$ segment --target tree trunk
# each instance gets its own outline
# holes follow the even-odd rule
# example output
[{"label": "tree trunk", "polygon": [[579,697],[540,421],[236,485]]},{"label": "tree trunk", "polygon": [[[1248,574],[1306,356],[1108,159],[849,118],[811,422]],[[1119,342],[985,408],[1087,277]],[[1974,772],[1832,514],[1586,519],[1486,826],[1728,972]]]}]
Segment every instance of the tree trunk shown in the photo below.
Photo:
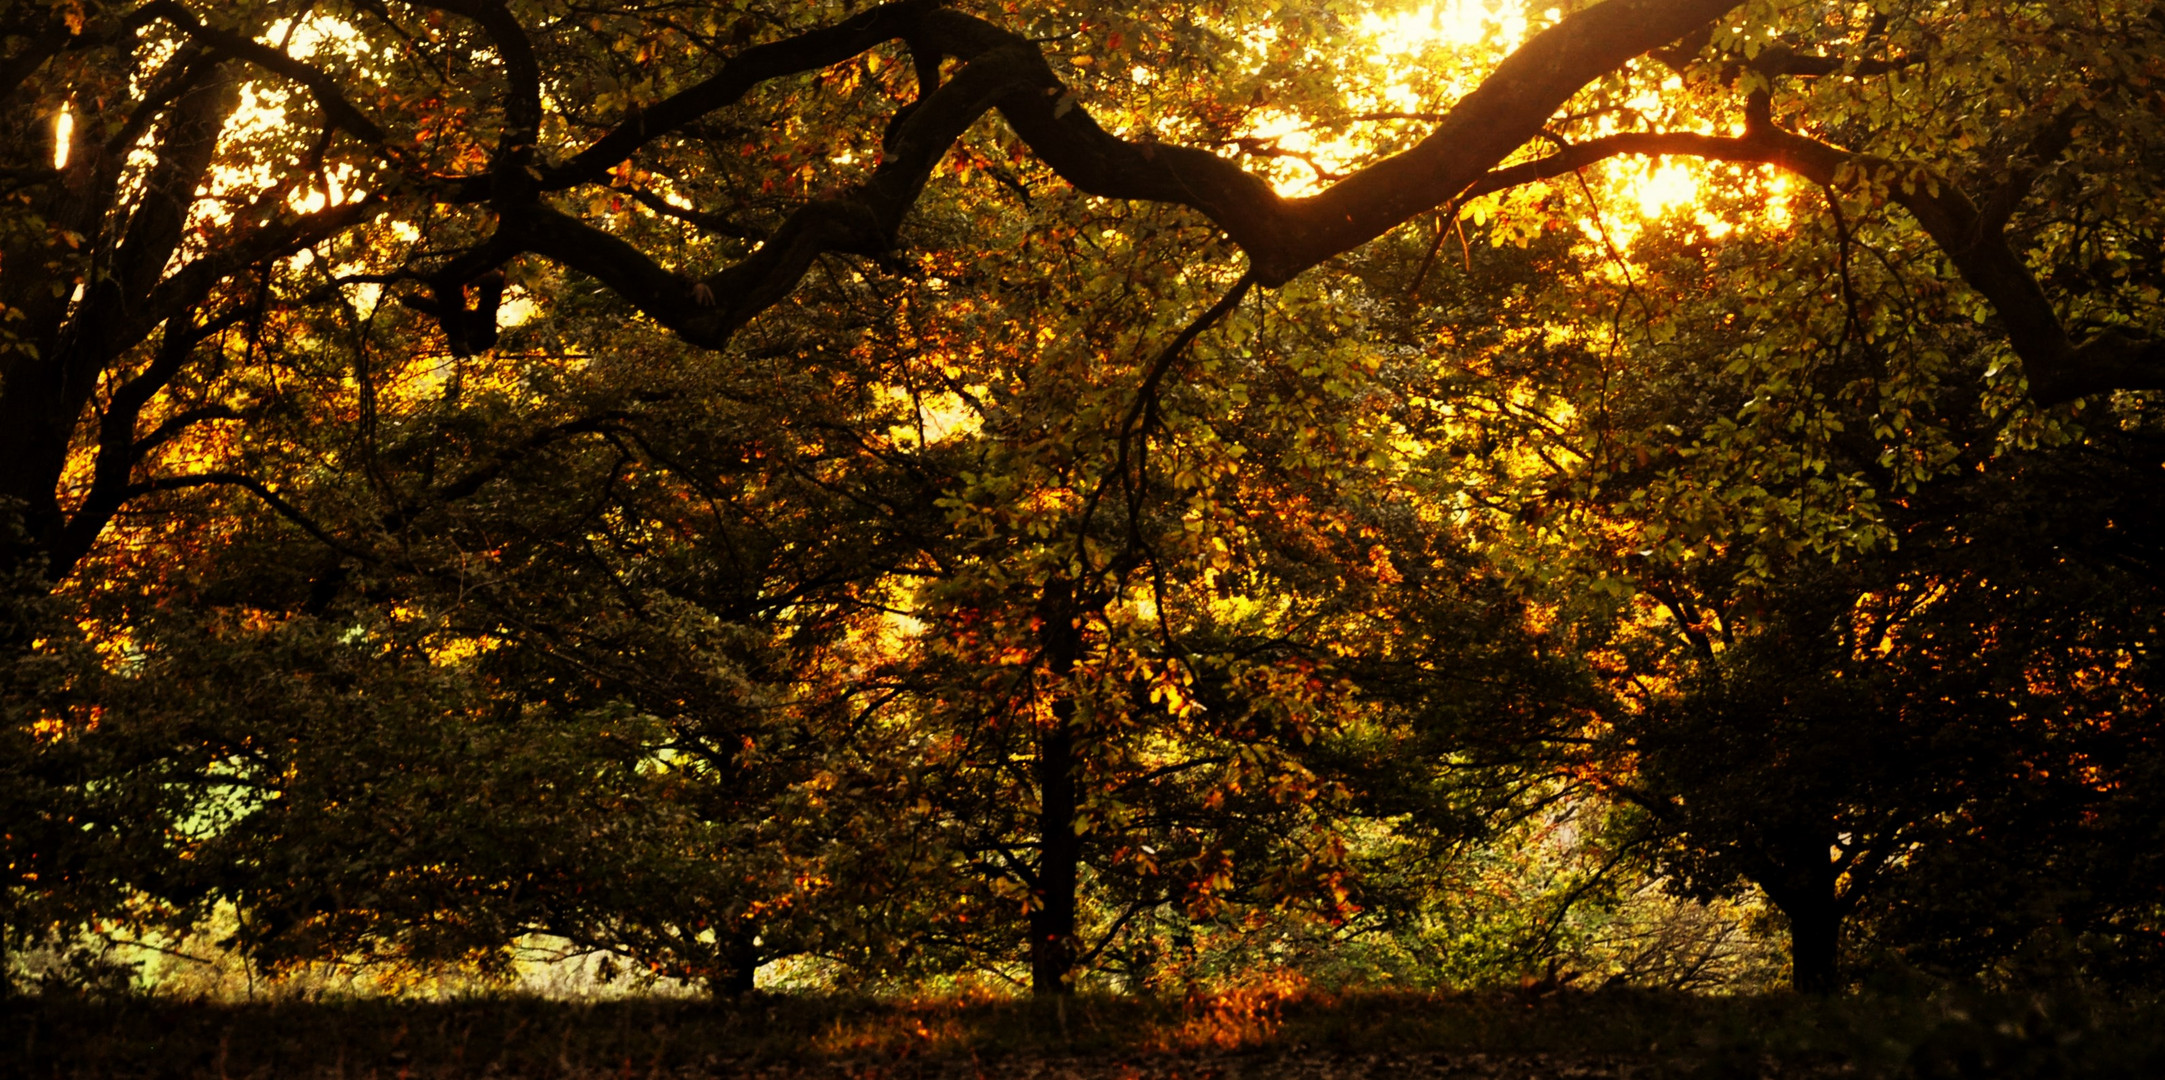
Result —
[{"label": "tree trunk", "polygon": [[1069,993],[1068,978],[1075,959],[1076,899],[1080,846],[1075,830],[1078,797],[1075,773],[1075,733],[1072,726],[1073,702],[1064,692],[1053,708],[1056,725],[1042,738],[1037,768],[1041,797],[1039,829],[1041,847],[1038,869],[1038,892],[1030,917],[1032,984],[1036,995]]},{"label": "tree trunk", "polygon": [[717,998],[740,999],[754,993],[759,962],[758,950],[748,933],[731,942],[726,954],[729,969],[708,980],[710,994]]},{"label": "tree trunk", "polygon": [[1841,918],[1830,896],[1795,904],[1784,908],[1790,923],[1793,986],[1798,992],[1817,995],[1832,994],[1838,989],[1837,976],[1838,947]]},{"label": "tree trunk", "polygon": [[1056,583],[1048,586],[1040,612],[1040,633],[1051,684],[1051,727],[1040,736],[1036,769],[1040,798],[1038,829],[1040,846],[1035,894],[1028,922],[1033,993],[1040,995],[1064,995],[1072,990],[1068,981],[1076,958],[1077,890],[1081,845],[1075,829],[1078,806],[1076,704],[1067,681],[1080,652],[1080,636],[1071,585]]},{"label": "tree trunk", "polygon": [[1842,865],[1833,856],[1836,830],[1821,823],[1835,820],[1834,812],[1826,807],[1800,808],[1787,820],[1768,825],[1762,835],[1756,865],[1746,871],[1790,922],[1792,987],[1800,993],[1826,995],[1838,990],[1839,932],[1848,905],[1841,894]]}]

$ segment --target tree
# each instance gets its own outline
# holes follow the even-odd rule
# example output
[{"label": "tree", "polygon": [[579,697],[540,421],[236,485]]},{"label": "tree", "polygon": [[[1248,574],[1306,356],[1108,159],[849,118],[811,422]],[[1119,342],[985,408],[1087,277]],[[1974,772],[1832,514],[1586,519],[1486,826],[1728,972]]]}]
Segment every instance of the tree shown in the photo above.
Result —
[{"label": "tree", "polygon": [[[1168,139],[1115,137],[1093,119],[1093,102],[1118,100],[1120,66],[1182,68],[1186,43],[1240,26],[1241,11],[1210,22],[1150,11],[1095,46],[1124,64],[1054,65],[1037,42],[993,21],[917,0],[767,32],[758,12],[679,25],[666,8],[623,7],[584,18],[481,1],[321,12],[303,56],[296,13],[272,3],[203,17],[176,3],[19,6],[6,29],[13,199],[4,292],[13,340],[0,414],[9,437],[6,495],[22,504],[33,556],[63,577],[123,501],[171,478],[142,475],[158,448],[191,425],[231,419],[226,401],[181,401],[164,392],[208,338],[252,320],[275,301],[261,269],[373,221],[444,218],[443,242],[348,279],[421,285],[411,304],[436,318],[454,352],[486,347],[502,292],[489,275],[527,255],[590,275],[689,342],[718,349],[792,290],[825,252],[885,258],[939,165],[980,118],[994,110],[1045,167],[1094,196],[1185,205],[1206,215],[1247,255],[1257,283],[1270,288],[1435,208],[1623,154],[1675,154],[1776,166],[1857,200],[1903,206],[2002,330],[2042,403],[2158,381],[2147,257],[2156,117],[2143,95],[2159,19],[2150,4],[2122,4],[2078,26],[2044,3],[1981,16],[1956,3],[1865,17],[1816,5],[1620,0],[1583,6],[1533,34],[1414,144],[1355,170],[1315,196],[1286,199],[1239,163]],[[780,172],[713,167],[732,116],[776,115],[775,81],[869,58],[901,41],[919,78],[916,97],[883,126],[816,110],[834,128],[743,142],[751,156],[773,152]],[[1743,104],[1743,136],[1615,129],[1616,105],[1643,91],[1683,125]],[[314,119],[254,138],[234,126],[242,87],[309,105]],[[877,165],[792,207],[766,196],[783,177],[819,175],[811,153]],[[98,405],[95,478],[77,499],[62,475],[104,379],[114,395]],[[714,241],[667,268],[650,251],[681,223]],[[891,83],[862,60],[847,81],[883,104]],[[1085,32],[1110,18],[1081,7],[1037,16]],[[1566,148],[1506,166],[1545,130]],[[1936,103],[1931,74],[1954,63],[1953,104]],[[260,164],[261,176],[213,175],[239,152]],[[1651,52],[1684,77],[1680,93],[1659,90],[1665,69],[1637,58]],[[2097,188],[2074,221],[2054,216],[2086,184]],[[1575,100],[1593,106],[1550,129],[1557,110]],[[40,136],[70,119],[65,151]],[[155,401],[161,427],[137,431]]]},{"label": "tree", "polygon": [[[0,493],[22,518],[5,560],[20,589],[69,588],[120,514],[185,508],[208,488],[244,491],[329,553],[288,563],[280,612],[453,596],[471,642],[518,624],[541,651],[507,654],[500,675],[562,720],[600,702],[639,703],[690,753],[746,733],[697,664],[722,656],[758,690],[813,685],[838,709],[851,635],[874,634],[883,606],[931,617],[923,668],[894,676],[931,718],[1006,716],[975,749],[1036,763],[996,801],[1036,811],[999,841],[1024,857],[1040,986],[1062,985],[1075,960],[1091,813],[1080,777],[1114,792],[1141,758],[1078,751],[1092,724],[1140,739],[1189,721],[1197,746],[1269,751],[1282,779],[1301,775],[1288,704],[1335,714],[1351,696],[1304,664],[1375,628],[1319,591],[1390,565],[1302,532],[1362,527],[1322,460],[1413,440],[1494,445],[1553,418],[1524,399],[1638,406],[1637,424],[1595,431],[1584,469],[1545,474],[1514,454],[1480,454],[1489,477],[1433,496],[1441,514],[1502,505],[1472,543],[1538,552],[1546,516],[1672,454],[1731,468],[1639,489],[1675,502],[1646,551],[1715,553],[1724,524],[1754,524],[1746,574],[1770,578],[1805,547],[1830,556],[1886,541],[1879,501],[1962,460],[1908,411],[1942,382],[1960,384],[2017,439],[2058,431],[2060,403],[2157,383],[2155,5],[2124,3],[2065,20],[2055,5],[1927,4],[1876,14],[1830,4],[1633,0],[1574,5],[1512,47],[1479,82],[1426,81],[1413,108],[1384,106],[1388,70],[1349,59],[1353,25],[1323,10],[1068,7],[986,15],[914,0],[863,9],[527,4],[112,4],[62,2],[11,9],[3,32],[10,213],[0,244]],[[1233,361],[1194,350],[1266,296],[1291,318],[1394,307],[1407,354],[1453,330],[1448,305],[1380,304],[1379,266],[1431,301],[1452,275],[1431,270],[1462,217],[1497,239],[1565,245],[1576,196],[1611,158],[1651,154],[1782,169],[1814,187],[1840,268],[1814,276],[1751,244],[1680,243],[1679,272],[1606,308],[1607,340],[1584,319],[1569,350],[1522,349],[1547,331],[1531,318],[1491,354],[1569,355],[1565,381],[1522,359],[1441,388],[1460,411],[1425,432],[1311,424],[1315,389],[1341,400],[1381,367],[1332,342],[1254,351],[1313,382],[1256,406]],[[806,486],[770,501],[771,463],[690,462],[650,425],[687,420],[650,400],[640,371],[599,371],[592,406],[526,411],[518,399],[566,392],[555,372],[502,346],[520,307],[578,322],[569,368],[657,328],[712,356],[645,354],[788,385],[768,419],[803,424],[784,456]],[[951,331],[938,345],[970,360],[860,371],[865,337],[911,335],[920,308],[967,326],[969,301],[1020,314],[996,357]],[[394,401],[369,342],[329,351],[320,395],[286,396],[280,377],[291,351],[319,347],[340,318],[401,343],[389,367],[443,391],[428,409]],[[1252,575],[1297,595],[1283,625],[1240,624],[1210,606],[1237,566],[1298,565],[1300,551],[1349,571]],[[1765,436],[1799,423],[1809,450],[1839,443],[1816,396],[1874,397],[1890,434],[1818,479],[1832,458]],[[688,493],[745,508],[745,521],[672,546],[620,524],[682,522],[661,506]],[[1862,345],[1951,310],[1981,321],[1965,349],[1876,355]],[[743,638],[681,649],[633,586],[647,574],[686,622],[743,620]],[[1739,298],[1762,328],[1783,302],[1832,297],[1819,315],[1744,346],[1708,310]],[[502,501],[551,467],[597,482],[601,503],[542,498],[527,522]],[[1620,340],[1698,349],[1611,400]],[[1560,565],[1627,592],[1615,538],[1587,531]],[[1775,189],[1758,169],[1704,174],[1709,200],[1771,207]],[[514,573],[520,588],[465,604],[456,583],[470,551]],[[1305,161],[1259,126],[1289,116],[1349,147]],[[1742,363],[1736,403],[1693,397],[1694,360]],[[1366,261],[1400,226],[1440,210],[1424,257]],[[336,442],[294,422],[351,422],[361,437],[308,463],[264,448]],[[1034,249],[1063,273],[1013,260],[1016,282],[973,286],[972,268]],[[1236,520],[1274,502],[1293,507],[1283,534],[1244,540]],[[490,409],[457,404],[469,365],[507,384]],[[1109,241],[1133,272],[1094,292],[1091,245]],[[974,414],[985,438],[927,438],[941,413]],[[1819,340],[1840,340],[1839,361],[1887,368],[1860,381],[1820,363]],[[570,693],[563,665],[636,656]],[[1217,670],[1182,653],[1181,635],[1235,647]],[[879,445],[889,419],[915,421],[919,446]],[[1261,473],[1232,464],[1284,426]],[[1569,313],[1573,297],[1532,287],[1535,309]],[[1320,181],[1314,195],[1279,194],[1304,164]],[[1175,703],[1216,685],[1202,720]],[[1066,328],[1087,346],[1033,353]],[[583,626],[579,606],[606,600],[611,617]]]},{"label": "tree", "polygon": [[[2157,614],[2148,576],[2089,561],[2075,538],[2016,527],[1991,535],[2006,520],[1985,509],[1962,517],[1959,538],[1911,532],[1903,549],[1837,567],[1801,568],[1763,589],[1699,602],[1719,617],[1726,643],[1692,666],[1676,688],[1619,717],[1616,735],[1638,765],[1621,789],[1674,837],[1663,861],[1685,887],[1713,895],[1741,876],[1758,884],[1789,918],[1797,986],[1822,993],[1838,986],[1839,935],[1847,918],[1900,888],[1916,896],[1906,934],[1930,934],[1927,896],[1971,859],[2016,867],[2031,860],[2061,865],[2090,843],[2081,822],[2124,813],[2111,808],[2150,767],[2157,718],[2145,642]],[[2088,872],[2066,884],[2116,894],[2100,906],[2154,904],[2156,884]],[[2037,912],[1968,940],[1973,959],[2013,947]],[[1879,947],[1905,951],[1904,927],[1880,926]],[[2018,859],[2007,848],[2017,834],[2034,844]],[[2069,543],[2023,549],[2041,533]],[[2064,907],[2060,916],[2078,924],[2085,916]]]},{"label": "tree", "polygon": [[[2069,900],[2051,916],[1986,913],[1931,881],[2029,837],[2052,865],[2075,866],[2097,841],[2082,822],[2129,813],[2110,793],[2145,773],[2154,727],[2145,643],[2156,618],[2143,528],[2155,490],[2155,410],[2133,397],[2080,417],[2015,417],[1969,374],[1993,362],[1992,345],[1946,296],[1906,294],[1900,240],[1846,223],[1724,222],[1716,207],[1699,221],[1650,224],[1627,250],[1530,243],[1529,257],[1582,283],[1582,292],[1545,308],[1497,320],[1504,346],[1477,338],[1461,408],[1486,407],[1458,445],[1482,444],[1439,470],[1484,506],[1501,558],[1551,603],[1618,695],[1598,722],[1548,732],[1492,726],[1510,748],[1572,770],[1594,767],[1615,794],[1646,807],[1667,839],[1662,871],[1705,897],[1750,879],[1788,915],[1799,986],[1837,986],[1840,934],[1850,911],[1879,911],[1890,895],[1916,896],[1903,924],[1867,921],[1866,936],[1885,951],[1985,961],[2042,919],[2086,920]],[[2150,886],[2107,872],[2068,886],[2124,921],[2150,904]],[[1717,273],[1753,305],[1704,304],[1694,286]],[[1977,930],[1958,948],[1932,928],[1935,917]],[[1757,242],[1782,243],[1786,264],[1773,270],[1751,250]],[[1705,244],[1707,227],[1731,228],[1721,250]]]}]

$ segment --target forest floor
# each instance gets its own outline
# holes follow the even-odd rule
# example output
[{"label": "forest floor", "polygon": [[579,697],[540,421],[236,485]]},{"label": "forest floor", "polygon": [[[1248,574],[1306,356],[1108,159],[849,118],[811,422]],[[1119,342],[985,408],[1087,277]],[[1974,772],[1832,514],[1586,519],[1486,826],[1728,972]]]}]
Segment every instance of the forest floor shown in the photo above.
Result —
[{"label": "forest floor", "polygon": [[740,1077],[774,1080],[1355,1080],[1372,1077],[1539,1078],[1915,1077],[2165,1077],[2165,1006],[2067,993],[1716,997],[1638,992],[1292,993],[1258,990],[1154,1001],[1086,996],[1060,1002],[971,999],[898,1001],[769,996],[741,1003],[639,998],[581,1003],[510,997],[215,1004],[143,998],[97,1001],[53,997],[0,1004],[0,1077],[92,1079],[173,1077],[194,1080],[395,1080]]}]

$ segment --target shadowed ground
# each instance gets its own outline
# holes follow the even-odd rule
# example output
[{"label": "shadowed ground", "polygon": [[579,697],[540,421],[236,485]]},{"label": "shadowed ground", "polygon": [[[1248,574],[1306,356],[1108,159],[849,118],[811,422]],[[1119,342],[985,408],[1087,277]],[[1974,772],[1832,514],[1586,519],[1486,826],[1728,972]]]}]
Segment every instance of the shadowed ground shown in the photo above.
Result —
[{"label": "shadowed ground", "polygon": [[1235,991],[1168,1001],[1080,998],[1062,1003],[978,1000],[887,1002],[826,998],[769,998],[738,1004],[641,999],[588,1003],[486,997],[434,1002],[378,1000],[227,1005],[165,1001],[49,999],[5,1006],[0,1074],[27,1077],[337,1078],[691,1076],[870,1078],[999,1077],[1090,1080],[1417,1077],[2135,1077],[2165,1075],[2164,1012],[2152,1001],[2110,1001],[2078,993],[1918,996],[1709,998],[1647,993],[1301,994]]}]

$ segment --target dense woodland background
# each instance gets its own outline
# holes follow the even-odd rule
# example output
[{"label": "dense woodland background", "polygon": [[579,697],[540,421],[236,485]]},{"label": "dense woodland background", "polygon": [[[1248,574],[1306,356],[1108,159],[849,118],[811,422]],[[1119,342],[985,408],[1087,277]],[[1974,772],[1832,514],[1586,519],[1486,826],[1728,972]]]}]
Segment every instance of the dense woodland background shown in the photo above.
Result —
[{"label": "dense woodland background", "polygon": [[0,11],[0,964],[8,990],[487,985],[554,951],[626,986],[1178,995],[1211,985],[1835,990],[1889,978],[2156,988],[2165,971],[2165,769],[2157,672],[2165,514],[2165,4],[1618,0],[1517,3],[704,0],[10,0]]}]

